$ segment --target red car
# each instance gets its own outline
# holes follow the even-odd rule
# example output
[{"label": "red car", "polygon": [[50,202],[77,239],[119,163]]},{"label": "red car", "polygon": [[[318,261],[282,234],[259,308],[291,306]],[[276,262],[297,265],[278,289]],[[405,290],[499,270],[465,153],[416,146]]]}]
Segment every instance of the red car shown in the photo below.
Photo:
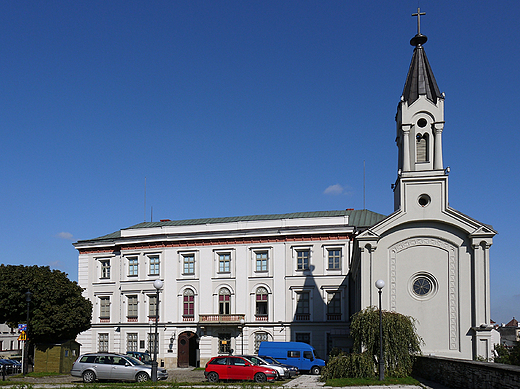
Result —
[{"label": "red car", "polygon": [[205,365],[205,376],[208,380],[210,382],[214,383],[220,380],[250,380],[261,383],[262,382],[274,381],[277,375],[276,371],[259,365],[255,365],[244,358],[236,356],[217,356],[219,357],[214,357]]}]

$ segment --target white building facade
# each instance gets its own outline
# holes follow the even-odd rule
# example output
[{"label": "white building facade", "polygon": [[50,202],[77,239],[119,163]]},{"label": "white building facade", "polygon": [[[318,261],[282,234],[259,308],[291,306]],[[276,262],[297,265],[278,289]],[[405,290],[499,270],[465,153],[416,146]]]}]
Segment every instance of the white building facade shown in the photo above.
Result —
[{"label": "white building facade", "polygon": [[365,210],[353,210],[211,219],[143,223],[100,238],[76,242],[79,253],[78,281],[94,306],[92,329],[78,337],[83,352],[102,350],[118,352],[151,350],[157,300],[153,283],[156,278],[165,282],[159,298],[159,358],[165,366],[195,366],[220,353],[254,353],[263,340],[309,342],[325,358],[334,347],[350,350],[349,321],[353,313],[378,303],[377,279],[385,280],[382,308],[417,318],[417,331],[424,341],[423,353],[465,359],[490,358],[492,349],[489,286],[489,251],[495,231],[491,227],[450,208],[448,198],[448,169],[443,164],[444,96],[440,92],[423,47],[427,37],[419,33],[409,42],[415,47],[404,90],[398,105],[396,142],[398,147],[397,178],[394,186],[394,212],[387,217]]},{"label": "white building facade", "polygon": [[254,353],[263,340],[309,342],[325,357],[335,347],[349,350],[348,323],[351,316],[348,287],[348,281],[354,234],[385,217],[369,211],[347,210],[276,215],[144,223],[101,238],[76,242],[75,247],[80,251],[78,283],[86,289],[85,294],[93,303],[93,328],[77,337],[83,352],[104,351],[119,352],[153,350],[154,330],[157,295],[152,282],[160,278],[164,285],[159,294],[158,349],[160,362],[166,366],[196,366],[204,363],[211,357],[220,353]]}]

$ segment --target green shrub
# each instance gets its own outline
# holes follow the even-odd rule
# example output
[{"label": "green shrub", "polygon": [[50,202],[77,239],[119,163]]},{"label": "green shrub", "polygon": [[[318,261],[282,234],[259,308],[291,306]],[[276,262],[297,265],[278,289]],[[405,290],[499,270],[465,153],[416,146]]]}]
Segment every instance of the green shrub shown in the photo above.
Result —
[{"label": "green shrub", "polygon": [[322,381],[335,378],[367,378],[374,377],[375,373],[373,360],[371,355],[367,352],[362,353],[340,354],[330,359],[327,364],[322,370],[321,377]]}]

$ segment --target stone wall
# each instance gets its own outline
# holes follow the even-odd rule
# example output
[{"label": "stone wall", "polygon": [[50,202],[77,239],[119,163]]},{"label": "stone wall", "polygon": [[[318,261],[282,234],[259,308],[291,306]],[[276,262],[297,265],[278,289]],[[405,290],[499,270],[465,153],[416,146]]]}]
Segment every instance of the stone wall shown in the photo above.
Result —
[{"label": "stone wall", "polygon": [[452,388],[471,389],[499,389],[516,389],[520,388],[520,366],[516,366],[489,362],[480,362],[439,357],[427,356],[417,357],[414,367],[414,375],[419,376]]}]

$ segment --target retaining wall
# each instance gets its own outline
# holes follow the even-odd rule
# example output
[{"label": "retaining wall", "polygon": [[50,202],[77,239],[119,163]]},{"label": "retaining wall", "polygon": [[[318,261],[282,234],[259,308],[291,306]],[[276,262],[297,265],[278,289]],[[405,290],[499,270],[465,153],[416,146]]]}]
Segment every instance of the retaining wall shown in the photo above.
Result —
[{"label": "retaining wall", "polygon": [[414,365],[414,374],[427,379],[452,388],[471,389],[516,389],[520,388],[520,366],[516,366],[489,362],[480,362],[439,357],[429,356],[418,357]]}]

